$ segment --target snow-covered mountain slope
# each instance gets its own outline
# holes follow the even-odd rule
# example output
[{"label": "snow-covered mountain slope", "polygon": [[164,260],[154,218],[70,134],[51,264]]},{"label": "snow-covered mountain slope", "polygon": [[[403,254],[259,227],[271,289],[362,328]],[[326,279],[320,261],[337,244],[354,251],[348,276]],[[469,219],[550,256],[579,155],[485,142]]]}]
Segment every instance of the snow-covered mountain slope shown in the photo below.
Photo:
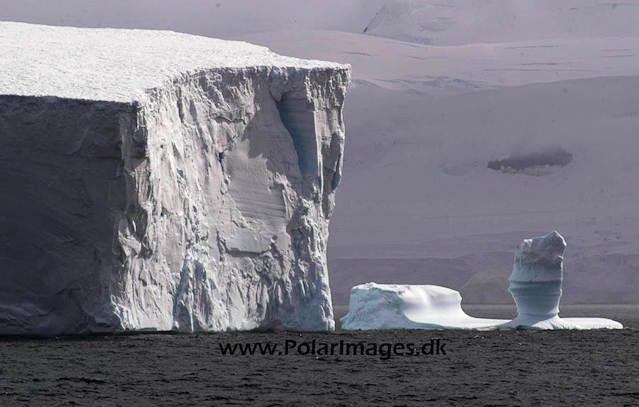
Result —
[{"label": "snow-covered mountain slope", "polygon": [[262,47],[167,32],[104,29],[96,30],[0,23],[0,278],[0,333],[49,335],[128,330],[168,330],[191,331],[262,328],[267,329],[329,330],[334,327],[326,261],[328,225],[341,176],[344,139],[342,107],[350,75],[349,66],[279,56]]},{"label": "snow-covered mountain slope", "polygon": [[250,0],[191,0],[169,1],[147,0],[55,0],[28,0],[24,1],[0,0],[0,20],[53,25],[100,28],[104,27],[167,30],[227,39],[244,34],[280,30],[304,30],[313,29],[361,32],[382,6],[385,0]]},{"label": "snow-covered mountain slope", "polygon": [[[476,44],[448,47],[422,45],[358,34],[330,31],[284,31],[245,35],[240,39],[267,46],[281,53],[306,58],[328,58],[353,65],[354,86],[371,84],[383,92],[389,90],[407,91],[403,97],[420,96],[449,96],[479,91],[524,85],[603,77],[618,77],[635,75],[639,63],[638,28],[637,37],[561,39],[493,44]],[[369,99],[367,103],[374,107],[384,104],[383,99]],[[357,107],[366,108],[362,103],[357,103]]]},{"label": "snow-covered mountain slope", "polygon": [[513,241],[559,228],[571,243],[566,270],[573,277],[566,284],[565,302],[630,302],[638,300],[639,220],[635,212],[639,201],[637,152],[639,148],[639,101],[634,90],[639,86],[639,41],[638,37],[561,39],[445,47],[415,44],[371,36],[329,32],[260,34],[245,37],[288,55],[317,57],[353,64],[353,81],[345,111],[348,134],[344,181],[331,230],[331,246],[328,251],[334,302],[344,305],[348,300],[348,288],[365,282],[443,285],[460,291],[467,302],[511,302],[506,280],[511,270]]},{"label": "snow-covered mountain slope", "polygon": [[388,0],[377,13],[364,30],[366,34],[423,44],[442,45],[457,45],[477,43],[492,43],[567,38],[635,36],[638,32],[637,21],[639,14],[639,1],[610,2],[603,0],[452,0]]}]

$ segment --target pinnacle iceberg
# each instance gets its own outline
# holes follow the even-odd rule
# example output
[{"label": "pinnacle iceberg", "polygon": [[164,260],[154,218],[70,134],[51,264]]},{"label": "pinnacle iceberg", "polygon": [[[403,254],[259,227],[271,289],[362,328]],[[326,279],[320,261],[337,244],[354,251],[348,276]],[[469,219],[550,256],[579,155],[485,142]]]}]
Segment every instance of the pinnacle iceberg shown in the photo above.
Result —
[{"label": "pinnacle iceberg", "polygon": [[611,329],[622,328],[621,323],[603,318],[559,318],[559,305],[562,293],[564,251],[567,245],[564,239],[556,230],[547,235],[524,240],[517,249],[514,262],[513,271],[509,279],[509,291],[517,305],[518,315],[514,320],[508,322],[506,326],[518,328],[549,329],[588,329],[607,328]]},{"label": "pinnacle iceberg", "polygon": [[509,279],[509,291],[516,303],[520,314],[547,316],[556,315],[559,311],[559,303],[562,292],[563,266],[563,256],[566,244],[562,236],[555,231],[548,235],[531,239],[525,239],[516,251],[513,271]]},{"label": "pinnacle iceberg", "polygon": [[350,76],[350,66],[280,56],[255,45],[160,31],[64,28],[0,22],[0,188],[3,198],[0,203],[0,334],[52,335],[133,330],[174,330],[183,332],[256,329],[333,330],[334,324],[326,261],[327,229],[342,171],[344,140],[343,103]]},{"label": "pinnacle iceberg", "polygon": [[517,249],[509,289],[517,305],[518,316],[513,320],[474,318],[466,314],[461,307],[462,298],[459,292],[448,288],[430,285],[364,284],[352,288],[348,314],[341,319],[342,327],[347,330],[386,329],[396,328],[419,329],[480,329],[503,328],[544,329],[619,329],[623,327],[619,322],[603,318],[562,318],[558,317],[563,277],[563,255],[567,244],[564,239],[558,232],[554,231],[548,235],[524,240]]}]

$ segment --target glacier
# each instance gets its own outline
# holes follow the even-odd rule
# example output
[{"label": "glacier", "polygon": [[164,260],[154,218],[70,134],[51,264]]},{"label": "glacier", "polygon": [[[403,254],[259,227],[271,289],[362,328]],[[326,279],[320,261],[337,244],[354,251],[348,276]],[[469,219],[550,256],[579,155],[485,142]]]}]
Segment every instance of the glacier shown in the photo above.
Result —
[{"label": "glacier", "polygon": [[326,257],[329,224],[342,171],[345,134],[342,111],[350,74],[349,65],[284,57],[259,46],[163,31],[71,28],[0,22],[0,278],[0,334],[56,335],[132,331],[173,331],[186,332],[261,329],[275,330],[332,331],[334,326]]},{"label": "glacier", "polygon": [[562,293],[564,251],[566,247],[566,241],[556,230],[547,235],[525,240],[517,247],[509,290],[517,305],[518,315],[514,320],[474,318],[464,312],[461,305],[462,298],[459,292],[448,288],[432,285],[408,285],[368,283],[352,287],[348,314],[341,319],[342,328],[348,330],[393,329],[403,328],[410,329],[484,329],[507,328],[544,330],[567,329],[620,329],[624,327],[619,322],[604,318],[562,318],[558,317],[560,300]]}]

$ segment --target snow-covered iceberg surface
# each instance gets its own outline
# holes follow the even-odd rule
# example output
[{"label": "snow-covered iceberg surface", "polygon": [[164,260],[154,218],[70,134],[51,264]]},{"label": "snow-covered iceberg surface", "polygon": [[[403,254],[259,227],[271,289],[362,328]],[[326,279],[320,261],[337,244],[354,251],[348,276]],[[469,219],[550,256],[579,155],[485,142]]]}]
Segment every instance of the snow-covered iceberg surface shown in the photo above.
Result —
[{"label": "snow-covered iceberg surface", "polygon": [[513,273],[510,278],[510,291],[517,305],[518,317],[511,321],[505,320],[474,318],[469,316],[462,310],[460,293],[454,290],[434,285],[414,285],[380,284],[370,283],[357,286],[352,289],[349,306],[349,313],[341,319],[342,328],[347,330],[388,329],[404,328],[411,329],[477,329],[500,328],[549,329],[620,329],[624,326],[613,320],[601,318],[562,318],[558,316],[560,299],[562,294],[563,264],[563,254],[566,246],[565,239],[555,231],[546,236],[525,240],[516,251]]},{"label": "snow-covered iceberg surface", "polygon": [[469,329],[488,328],[508,322],[507,320],[481,319],[468,316],[461,308],[461,295],[456,291],[448,288],[432,285],[405,285],[368,283],[354,287],[351,291],[349,307],[349,313],[341,319],[342,328],[348,330],[389,329],[405,328],[410,329]]},{"label": "snow-covered iceberg surface", "polygon": [[350,74],[350,66],[278,56],[264,47],[167,32],[132,30],[64,28],[0,22],[0,280],[0,334],[32,334],[51,335],[132,330],[174,330],[183,331],[266,329],[333,330],[334,324],[325,253],[335,191],[340,182],[344,141],[342,108]]}]

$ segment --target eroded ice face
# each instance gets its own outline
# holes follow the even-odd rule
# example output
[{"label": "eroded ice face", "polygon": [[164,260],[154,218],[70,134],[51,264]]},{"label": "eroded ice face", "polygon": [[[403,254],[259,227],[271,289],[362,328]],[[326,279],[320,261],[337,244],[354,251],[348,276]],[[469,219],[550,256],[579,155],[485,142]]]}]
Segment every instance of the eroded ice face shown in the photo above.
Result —
[{"label": "eroded ice face", "polygon": [[563,256],[566,244],[562,236],[554,231],[548,235],[524,240],[516,251],[513,271],[509,279],[509,290],[515,301],[520,314],[548,316],[556,315],[559,311],[559,302],[562,294],[563,266]]},{"label": "eroded ice face", "polygon": [[102,29],[96,30],[0,23],[0,92],[0,191],[7,191],[0,203],[0,232],[24,251],[0,244],[1,276],[5,282],[0,289],[0,333],[49,335],[129,330],[176,330],[184,332],[256,328],[331,331],[334,325],[326,261],[328,224],[342,170],[344,135],[342,108],[350,74],[349,66],[281,57],[261,47],[165,32]]}]

